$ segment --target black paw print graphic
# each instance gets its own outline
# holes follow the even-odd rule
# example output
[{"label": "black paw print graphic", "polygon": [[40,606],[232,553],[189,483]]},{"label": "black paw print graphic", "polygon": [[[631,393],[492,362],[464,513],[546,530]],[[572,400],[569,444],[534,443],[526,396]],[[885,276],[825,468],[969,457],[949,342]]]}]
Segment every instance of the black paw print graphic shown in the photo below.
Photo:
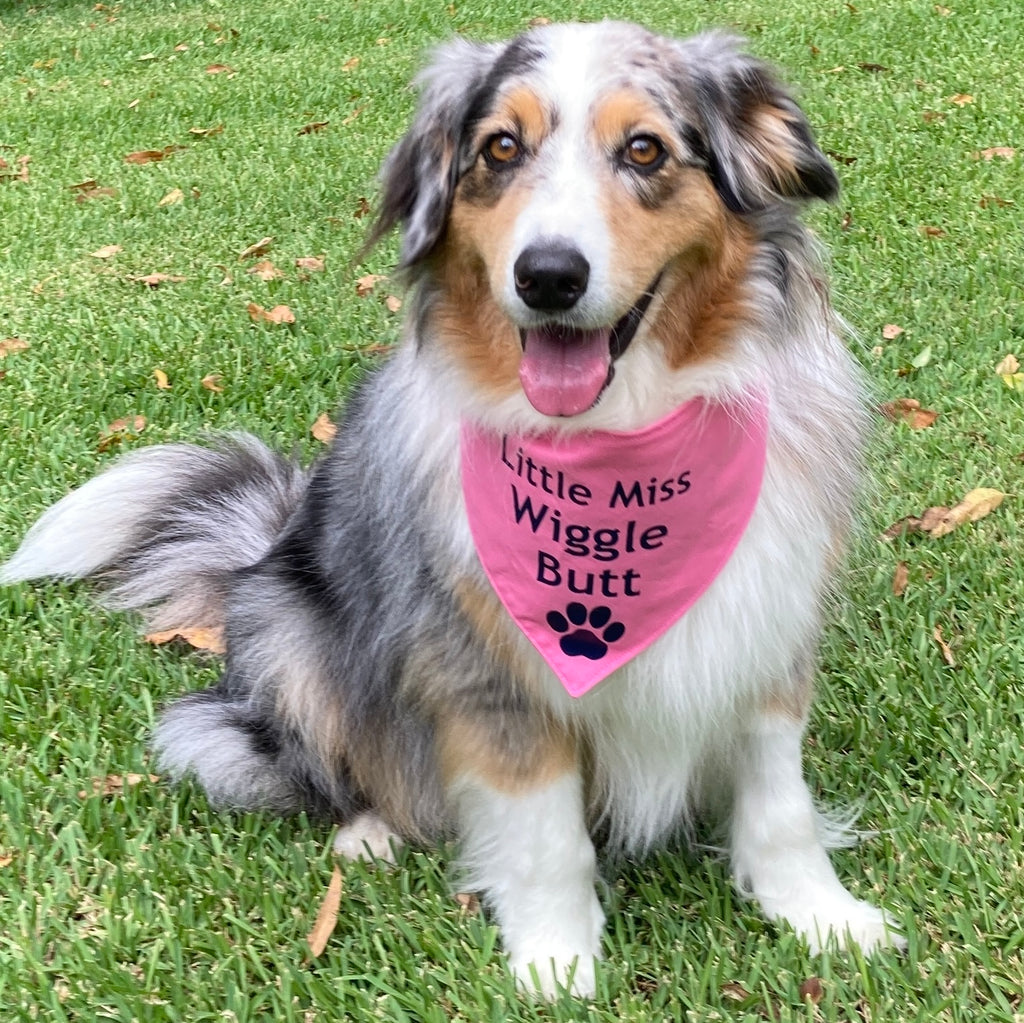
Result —
[{"label": "black paw print graphic", "polygon": [[610,644],[620,640],[625,632],[625,627],[621,622],[611,621],[612,610],[606,606],[597,606],[588,612],[586,606],[578,602],[571,602],[566,607],[564,614],[556,610],[549,611],[546,617],[547,625],[555,632],[561,635],[559,645],[563,653],[570,657],[584,657],[591,660],[599,660],[607,654]]}]

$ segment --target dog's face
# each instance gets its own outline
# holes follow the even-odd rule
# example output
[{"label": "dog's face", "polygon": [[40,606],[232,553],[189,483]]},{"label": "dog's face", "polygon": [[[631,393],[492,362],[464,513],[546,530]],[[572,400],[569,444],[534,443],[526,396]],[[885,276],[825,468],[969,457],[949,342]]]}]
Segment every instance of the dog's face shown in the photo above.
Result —
[{"label": "dog's face", "polygon": [[701,302],[737,306],[741,297],[722,295],[722,277],[740,289],[741,265],[749,253],[747,218],[776,204],[835,193],[834,170],[815,145],[803,114],[764,65],[738,52],[733,42],[716,34],[681,42],[654,36],[630,24],[602,24],[540,28],[505,45],[477,46],[460,41],[440,51],[424,76],[420,110],[410,131],[394,150],[385,168],[385,199],[376,234],[403,223],[402,265],[429,271],[441,288],[442,337],[461,345],[458,356],[497,397],[522,389],[531,405],[544,416],[575,416],[594,406],[612,381],[616,361],[632,343],[661,342],[667,368],[682,362],[694,340],[689,315],[701,317]]}]

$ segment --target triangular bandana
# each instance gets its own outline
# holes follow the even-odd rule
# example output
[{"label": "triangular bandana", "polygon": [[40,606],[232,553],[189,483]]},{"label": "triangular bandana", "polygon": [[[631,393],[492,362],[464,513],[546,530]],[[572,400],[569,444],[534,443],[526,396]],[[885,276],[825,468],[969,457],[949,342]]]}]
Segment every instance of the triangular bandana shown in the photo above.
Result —
[{"label": "triangular bandana", "polygon": [[464,421],[461,433],[462,485],[470,526],[484,570],[503,604],[573,697],[581,696],[656,640],[698,600],[727,562],[747,526],[760,492],[766,456],[768,413],[763,397],[752,396],[729,405],[694,398],[649,427],[633,432],[594,431],[575,435],[502,436]]}]

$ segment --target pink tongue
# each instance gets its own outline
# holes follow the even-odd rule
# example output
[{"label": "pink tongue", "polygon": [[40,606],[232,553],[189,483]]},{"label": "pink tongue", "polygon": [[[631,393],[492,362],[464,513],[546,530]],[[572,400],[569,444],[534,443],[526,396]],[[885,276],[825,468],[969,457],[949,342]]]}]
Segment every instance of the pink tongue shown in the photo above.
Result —
[{"label": "pink tongue", "polygon": [[600,395],[608,379],[611,363],[609,330],[583,330],[564,327],[549,327],[527,330],[525,337],[524,350],[519,370],[519,377],[526,396],[536,410],[550,416],[574,416],[592,407]]}]

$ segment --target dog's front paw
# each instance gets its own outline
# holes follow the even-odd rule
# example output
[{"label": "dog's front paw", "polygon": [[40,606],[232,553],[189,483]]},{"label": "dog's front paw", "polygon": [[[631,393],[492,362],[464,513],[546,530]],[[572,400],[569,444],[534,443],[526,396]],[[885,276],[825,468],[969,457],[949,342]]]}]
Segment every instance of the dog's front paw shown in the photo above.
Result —
[{"label": "dog's front paw", "polygon": [[886,948],[902,951],[907,947],[907,942],[897,921],[885,911],[843,892],[844,898],[831,897],[796,911],[790,910],[780,914],[807,942],[812,953],[816,954],[828,948],[849,949],[855,946],[867,955]]},{"label": "dog's front paw", "polygon": [[581,998],[593,997],[596,990],[595,974],[597,956],[592,952],[574,952],[567,949],[553,950],[545,942],[544,947],[535,951],[521,950],[508,958],[519,988],[529,993],[551,1000],[566,992]]}]

